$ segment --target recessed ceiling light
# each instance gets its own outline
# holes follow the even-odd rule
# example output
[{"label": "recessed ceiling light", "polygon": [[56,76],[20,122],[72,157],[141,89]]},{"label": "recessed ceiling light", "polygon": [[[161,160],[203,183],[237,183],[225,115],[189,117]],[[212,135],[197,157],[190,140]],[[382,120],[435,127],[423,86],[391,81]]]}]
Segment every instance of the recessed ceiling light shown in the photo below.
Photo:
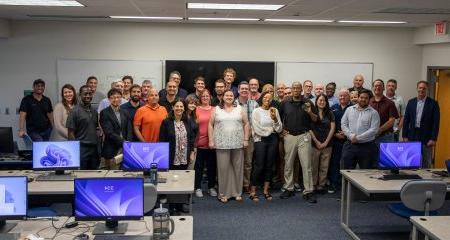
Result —
[{"label": "recessed ceiling light", "polygon": [[145,16],[110,16],[110,18],[119,19],[140,19],[157,20],[181,20],[184,18],[180,17],[163,17]]},{"label": "recessed ceiling light", "polygon": [[0,0],[0,5],[4,5],[23,6],[49,6],[64,7],[68,6],[79,7],[85,7],[77,1],[73,0]]},{"label": "recessed ceiling light", "polygon": [[188,18],[188,20],[198,20],[215,21],[258,21],[261,19],[255,18],[203,18],[191,17],[193,18]]},{"label": "recessed ceiling light", "polygon": [[336,22],[343,23],[352,23],[369,24],[405,24],[408,22],[402,21],[362,21],[344,20],[340,20]]},{"label": "recessed ceiling light", "polygon": [[313,23],[331,23],[335,21],[336,20],[318,20],[300,19],[266,19],[263,21],[272,22],[296,22]]},{"label": "recessed ceiling light", "polygon": [[210,9],[231,10],[266,10],[273,11],[278,10],[284,6],[285,5],[269,4],[230,4],[210,3],[188,3],[187,6],[188,9]]}]

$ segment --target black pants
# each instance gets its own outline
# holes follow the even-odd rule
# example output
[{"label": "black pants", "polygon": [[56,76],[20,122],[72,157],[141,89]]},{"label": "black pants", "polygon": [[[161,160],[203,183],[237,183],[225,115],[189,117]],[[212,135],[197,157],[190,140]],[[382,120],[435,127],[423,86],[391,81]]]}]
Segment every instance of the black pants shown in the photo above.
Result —
[{"label": "black pants", "polygon": [[174,165],[170,164],[169,169],[172,170],[187,170],[188,166],[188,164]]},{"label": "black pants", "polygon": [[217,172],[217,165],[216,154],[214,149],[203,149],[197,148],[197,153],[195,165],[194,167],[195,171],[195,189],[200,189],[201,187],[201,181],[202,179],[204,166],[206,165],[207,171],[208,189],[213,188],[215,187]]},{"label": "black pants", "polygon": [[335,187],[339,187],[340,179],[341,159],[343,146],[345,142],[342,140],[334,139],[332,147],[332,152],[328,173],[330,184]]},{"label": "black pants", "polygon": [[96,144],[80,144],[80,168],[83,170],[94,170],[98,169],[99,163],[99,157],[98,148]]},{"label": "black pants", "polygon": [[261,178],[265,182],[271,182],[272,178],[272,169],[275,161],[278,145],[278,138],[277,134],[272,134],[267,137],[262,137],[260,142],[255,142],[254,147],[254,158],[252,170],[251,181],[251,185],[253,186],[262,185]]},{"label": "black pants", "polygon": [[344,145],[342,151],[342,156],[341,160],[344,164],[344,169],[355,169],[358,163],[360,169],[372,169],[377,158],[377,148],[374,142],[370,142],[364,143],[353,144],[348,140]]}]

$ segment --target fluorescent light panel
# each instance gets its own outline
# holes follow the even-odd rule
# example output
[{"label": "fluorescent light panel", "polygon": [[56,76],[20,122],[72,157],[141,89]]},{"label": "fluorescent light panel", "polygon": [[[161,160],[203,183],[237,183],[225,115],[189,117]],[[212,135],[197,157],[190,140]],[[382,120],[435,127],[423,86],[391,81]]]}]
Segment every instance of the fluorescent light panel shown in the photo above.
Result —
[{"label": "fluorescent light panel", "polygon": [[284,6],[285,5],[267,4],[230,4],[210,3],[188,3],[187,6],[188,9],[208,9],[229,10],[266,10],[273,11],[278,10]]},{"label": "fluorescent light panel", "polygon": [[194,17],[192,18],[188,18],[188,20],[194,20],[217,21],[258,21],[261,19],[255,18],[200,18]]},{"label": "fluorescent light panel", "polygon": [[64,7],[68,6],[79,7],[85,7],[77,1],[73,0],[0,0],[0,5],[24,6],[47,6]]},{"label": "fluorescent light panel", "polygon": [[313,23],[331,23],[335,21],[336,20],[318,20],[300,19],[266,19],[263,21],[272,22],[296,22]]},{"label": "fluorescent light panel", "polygon": [[340,20],[336,22],[343,23],[352,23],[369,24],[404,24],[408,22],[403,21],[364,21],[344,20]]},{"label": "fluorescent light panel", "polygon": [[110,18],[119,19],[140,19],[157,20],[181,20],[184,18],[180,17],[163,17],[145,16],[110,16]]}]

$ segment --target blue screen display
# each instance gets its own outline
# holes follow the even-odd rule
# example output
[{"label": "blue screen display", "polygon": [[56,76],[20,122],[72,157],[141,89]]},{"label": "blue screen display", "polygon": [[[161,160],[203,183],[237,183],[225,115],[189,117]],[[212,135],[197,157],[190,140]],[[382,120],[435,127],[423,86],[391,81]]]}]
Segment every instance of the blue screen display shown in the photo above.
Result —
[{"label": "blue screen display", "polygon": [[420,168],[421,166],[421,142],[396,142],[394,143],[380,143],[379,168],[384,169],[397,169]]},{"label": "blue screen display", "polygon": [[2,216],[26,216],[27,212],[27,177],[0,177],[0,220]]},{"label": "blue screen display", "polygon": [[123,142],[123,158],[122,167],[126,170],[141,170],[150,169],[152,163],[157,163],[160,170],[169,170],[169,143],[167,142],[150,143],[142,142]]},{"label": "blue screen display", "polygon": [[33,142],[33,169],[75,169],[80,167],[80,145],[79,141],[63,141],[59,142]]},{"label": "blue screen display", "polygon": [[78,217],[94,218],[109,217],[143,217],[143,211],[144,202],[143,178],[109,178],[89,179],[85,179],[75,179],[74,184],[74,198],[75,216]]}]

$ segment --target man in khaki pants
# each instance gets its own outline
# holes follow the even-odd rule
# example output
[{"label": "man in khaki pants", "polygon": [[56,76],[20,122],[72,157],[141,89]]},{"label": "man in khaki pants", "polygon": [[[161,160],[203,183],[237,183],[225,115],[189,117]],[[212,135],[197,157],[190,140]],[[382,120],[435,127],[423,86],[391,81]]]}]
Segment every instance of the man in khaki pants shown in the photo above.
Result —
[{"label": "man in khaki pants", "polygon": [[282,102],[280,106],[280,113],[283,124],[283,129],[285,157],[285,162],[284,173],[285,183],[283,188],[287,190],[280,195],[280,199],[286,199],[295,195],[294,188],[294,180],[293,176],[294,162],[297,155],[299,158],[302,169],[304,189],[303,194],[303,198],[310,203],[318,203],[313,193],[312,168],[311,164],[312,156],[311,136],[309,132],[311,123],[317,121],[318,117],[316,113],[317,111],[312,102],[308,99],[306,99],[301,96],[302,86],[300,82],[294,82],[292,85],[292,97]]}]

